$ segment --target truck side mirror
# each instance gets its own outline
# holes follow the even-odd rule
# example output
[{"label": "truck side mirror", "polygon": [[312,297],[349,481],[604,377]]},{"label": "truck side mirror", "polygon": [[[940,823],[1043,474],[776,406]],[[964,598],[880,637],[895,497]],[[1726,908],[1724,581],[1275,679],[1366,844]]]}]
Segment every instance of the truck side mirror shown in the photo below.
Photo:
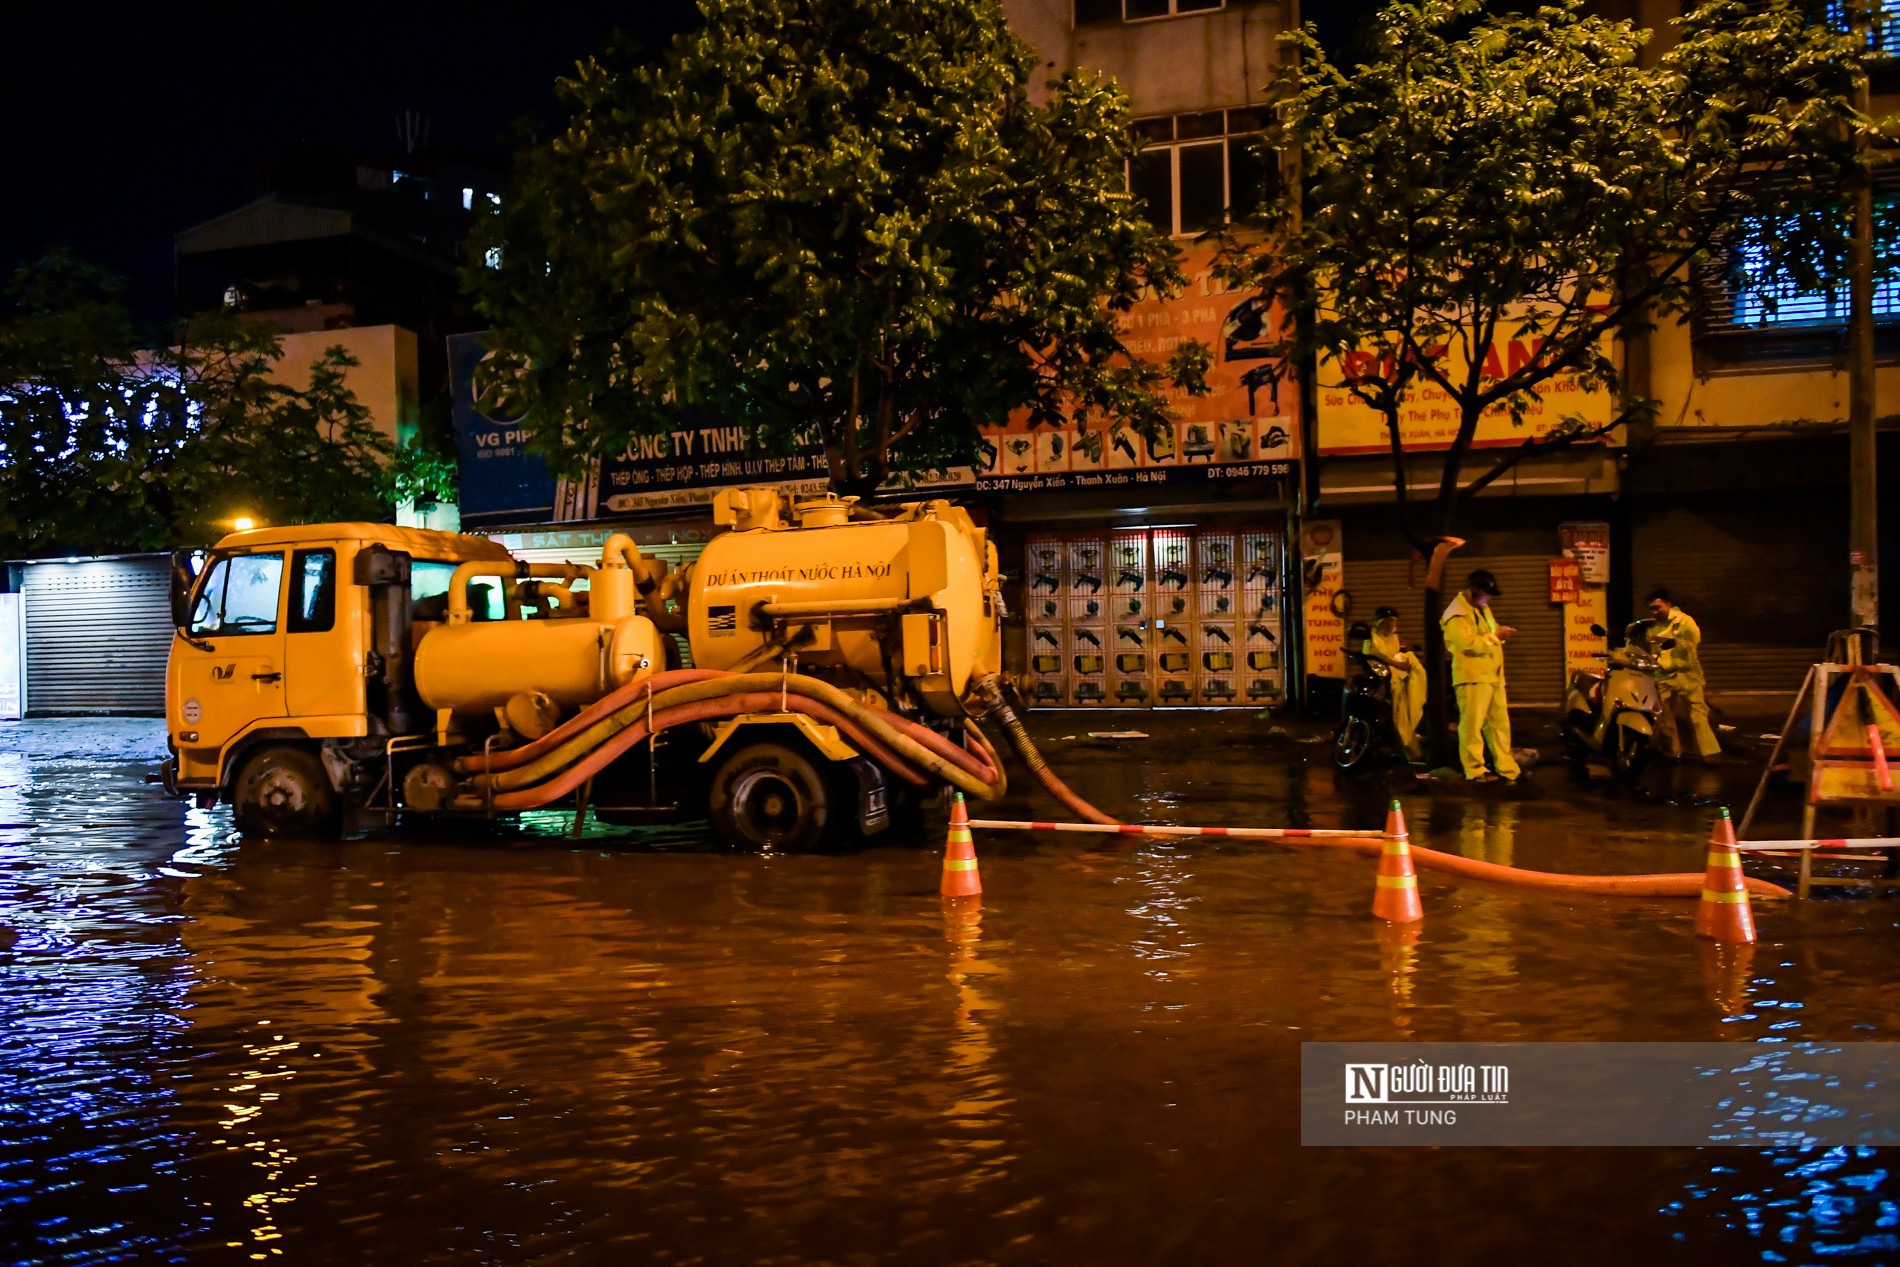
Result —
[{"label": "truck side mirror", "polygon": [[169,586],[170,611],[173,627],[182,628],[189,623],[190,614],[189,607],[191,592],[199,573],[194,564],[199,559],[199,552],[191,550],[174,550],[171,555]]}]

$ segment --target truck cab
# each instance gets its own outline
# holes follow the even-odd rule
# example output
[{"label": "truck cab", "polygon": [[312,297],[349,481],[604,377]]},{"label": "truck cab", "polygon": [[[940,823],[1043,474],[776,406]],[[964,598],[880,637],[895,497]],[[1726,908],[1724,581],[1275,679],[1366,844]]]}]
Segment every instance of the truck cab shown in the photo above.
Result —
[{"label": "truck cab", "polygon": [[[230,534],[215,544],[195,570],[175,569],[173,585],[174,636],[167,669],[168,784],[176,791],[235,804],[241,826],[319,825],[337,813],[331,778],[322,776],[324,740],[367,740],[388,729],[387,671],[391,648],[377,648],[371,590],[399,588],[404,620],[446,593],[458,566],[471,562],[511,563],[507,550],[486,538],[371,523],[340,523],[257,529]],[[407,557],[401,578],[368,575],[365,563]]]}]

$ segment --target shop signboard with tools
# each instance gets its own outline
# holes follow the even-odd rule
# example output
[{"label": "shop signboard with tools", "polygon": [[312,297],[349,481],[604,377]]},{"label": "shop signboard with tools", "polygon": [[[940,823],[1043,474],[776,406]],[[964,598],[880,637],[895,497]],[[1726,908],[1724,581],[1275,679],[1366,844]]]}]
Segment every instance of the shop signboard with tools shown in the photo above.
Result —
[{"label": "shop signboard with tools", "polygon": [[1213,273],[1214,248],[1195,245],[1183,261],[1190,283],[1178,297],[1140,301],[1118,319],[1125,347],[1133,357],[1161,364],[1182,343],[1197,339],[1213,352],[1205,396],[1170,388],[1163,392],[1174,418],[1155,434],[1146,436],[1127,426],[1106,426],[1100,419],[1057,427],[1031,427],[1023,416],[985,430],[975,466],[979,491],[1032,492],[1054,489],[1170,485],[1291,476],[1299,456],[1297,383],[1279,380],[1280,360],[1268,351],[1280,314],[1255,293],[1231,290]]},{"label": "shop signboard with tools", "polygon": [[[761,452],[747,428],[738,424],[687,422],[632,442],[623,452],[597,459],[579,476],[556,479],[541,456],[530,450],[528,430],[477,388],[474,372],[486,355],[479,334],[454,335],[449,342],[463,520],[472,526],[497,527],[529,523],[582,523],[670,511],[703,513],[723,487],[777,486],[790,498],[821,496],[829,490],[829,473],[822,445],[815,440],[786,455]],[[913,475],[900,475],[887,482],[880,495],[946,496],[971,488],[974,473],[966,466]]]}]

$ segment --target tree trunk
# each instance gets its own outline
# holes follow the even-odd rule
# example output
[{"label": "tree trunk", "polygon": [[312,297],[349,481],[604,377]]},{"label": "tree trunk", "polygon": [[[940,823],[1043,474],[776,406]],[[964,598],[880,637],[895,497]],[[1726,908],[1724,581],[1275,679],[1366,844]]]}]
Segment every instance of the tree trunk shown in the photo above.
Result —
[{"label": "tree trunk", "polygon": [[873,474],[862,475],[854,479],[843,475],[835,469],[830,472],[830,482],[832,490],[840,496],[854,496],[863,501],[868,501],[881,486],[882,480]]},{"label": "tree trunk", "polygon": [[1427,675],[1427,695],[1423,721],[1423,749],[1430,769],[1456,765],[1455,746],[1449,733],[1452,717],[1445,670],[1447,661],[1445,644],[1440,619],[1445,603],[1442,589],[1432,586],[1429,581],[1424,589],[1424,615],[1425,653],[1422,666]]}]

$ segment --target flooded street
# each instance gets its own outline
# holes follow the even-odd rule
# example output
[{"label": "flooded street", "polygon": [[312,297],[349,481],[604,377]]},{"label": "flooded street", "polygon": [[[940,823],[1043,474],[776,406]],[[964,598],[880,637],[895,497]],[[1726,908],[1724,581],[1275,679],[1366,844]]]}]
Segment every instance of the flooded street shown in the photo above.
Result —
[{"label": "flooded street", "polygon": [[[1370,919],[1371,860],[1259,845],[1157,840],[1093,851],[1088,840],[976,833],[985,890],[979,909],[947,909],[937,895],[942,827],[842,856],[757,857],[714,852],[692,827],[566,837],[567,815],[546,815],[509,832],[296,845],[239,841],[224,810],[192,811],[141,781],[164,747],[161,722],[0,723],[0,1240],[10,1257],[51,1262],[1215,1263],[1600,1261],[1888,1263],[1900,1258],[1900,1184],[1879,1151],[1322,1149],[1299,1146],[1299,1043],[1323,1040],[1899,1040],[1900,902],[1841,897],[1756,907],[1762,939],[1750,955],[1696,941],[1693,902],[1579,897],[1422,877],[1423,926],[1395,931]],[[1185,823],[1377,827],[1387,794],[1376,780],[1342,796],[1322,746],[1275,735],[1251,717],[1141,719],[1154,740],[1118,745],[1066,738],[1106,719],[1046,713],[1032,723],[1056,769],[1107,811]],[[1415,841],[1531,868],[1598,872],[1699,870],[1713,803],[1744,802],[1755,771],[1739,761],[1659,796],[1634,796],[1542,767],[1531,792],[1404,791]],[[1055,811],[1019,782],[999,817]]]}]

